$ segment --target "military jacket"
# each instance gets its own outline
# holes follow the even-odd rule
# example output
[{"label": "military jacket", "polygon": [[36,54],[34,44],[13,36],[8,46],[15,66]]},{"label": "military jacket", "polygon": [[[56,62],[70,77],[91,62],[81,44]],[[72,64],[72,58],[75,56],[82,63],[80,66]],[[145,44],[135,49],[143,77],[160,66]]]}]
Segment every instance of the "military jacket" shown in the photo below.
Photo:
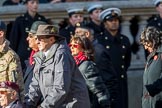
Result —
[{"label": "military jacket", "polygon": [[23,79],[21,65],[20,60],[18,56],[9,46],[9,42],[7,40],[1,45],[0,46],[0,82],[5,81],[10,81],[15,82],[16,80],[16,82],[21,88],[22,91],[24,87],[23,84]]},{"label": "military jacket", "polygon": [[87,24],[87,28],[88,27],[94,30],[94,33],[95,39],[97,35],[103,34],[104,29],[104,25],[103,24],[99,25],[97,25],[92,21],[91,21]]},{"label": "military jacket", "polygon": [[34,21],[43,21],[47,22],[47,21],[44,16],[42,16],[37,13],[33,19],[28,13],[27,11],[26,13],[21,16],[17,17],[13,25],[10,35],[9,40],[11,43],[11,48],[19,55],[23,69],[25,66],[25,65],[24,61],[27,60],[30,55],[31,50],[30,49],[28,46],[28,41],[27,43],[26,39],[28,35],[29,34],[25,31],[29,31],[31,26]]},{"label": "military jacket", "polygon": [[156,27],[160,29],[162,29],[162,17],[161,19],[159,15],[158,15],[156,16],[149,21],[147,25],[148,26],[152,26]]},{"label": "military jacket", "polygon": [[71,36],[73,36],[75,33],[75,27],[71,25],[68,25],[68,26],[60,30],[59,33],[60,35],[65,37],[68,44],[70,42]]},{"label": "military jacket", "polygon": [[119,94],[120,102],[120,108],[128,108],[128,96],[127,79],[127,70],[130,65],[131,59],[131,48],[129,40],[127,37],[119,33],[116,34],[116,36],[112,36],[108,31],[104,31],[103,35],[100,35],[96,38],[98,38],[100,44],[101,44],[109,51],[110,55],[110,57],[112,61],[114,68],[117,73],[117,77],[119,81],[119,88],[120,96]]},{"label": "military jacket", "polygon": [[120,76],[122,78],[126,75],[125,73],[130,65],[131,57],[131,48],[129,40],[126,36],[123,35],[118,33],[117,35],[113,37],[109,32],[105,31],[103,35],[100,35],[96,38],[98,38],[100,44],[101,44],[109,51],[111,60],[112,60],[113,64],[114,67],[116,71]]}]

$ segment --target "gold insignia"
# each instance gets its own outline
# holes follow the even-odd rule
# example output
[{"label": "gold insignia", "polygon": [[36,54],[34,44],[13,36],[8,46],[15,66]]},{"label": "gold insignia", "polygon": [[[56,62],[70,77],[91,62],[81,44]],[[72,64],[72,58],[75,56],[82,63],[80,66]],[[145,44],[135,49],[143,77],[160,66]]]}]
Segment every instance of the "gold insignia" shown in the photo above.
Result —
[{"label": "gold insignia", "polygon": [[114,10],[112,10],[111,13],[112,16],[116,15],[115,14]]},{"label": "gold insignia", "polygon": [[57,28],[53,27],[52,27],[50,32],[53,33],[57,34]]},{"label": "gold insignia", "polygon": [[76,26],[79,27],[82,25],[80,23],[76,23]]},{"label": "gold insignia", "polygon": [[54,26],[51,30],[51,33],[54,33],[55,31]]}]

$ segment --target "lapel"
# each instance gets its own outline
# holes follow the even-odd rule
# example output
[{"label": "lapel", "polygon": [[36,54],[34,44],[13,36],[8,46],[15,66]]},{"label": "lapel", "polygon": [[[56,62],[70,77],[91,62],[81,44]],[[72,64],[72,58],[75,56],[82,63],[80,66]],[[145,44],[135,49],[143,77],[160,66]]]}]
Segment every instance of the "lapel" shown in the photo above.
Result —
[{"label": "lapel", "polygon": [[25,72],[24,78],[24,82],[25,82],[28,76],[32,71],[33,74],[34,65],[31,65],[29,64]]}]

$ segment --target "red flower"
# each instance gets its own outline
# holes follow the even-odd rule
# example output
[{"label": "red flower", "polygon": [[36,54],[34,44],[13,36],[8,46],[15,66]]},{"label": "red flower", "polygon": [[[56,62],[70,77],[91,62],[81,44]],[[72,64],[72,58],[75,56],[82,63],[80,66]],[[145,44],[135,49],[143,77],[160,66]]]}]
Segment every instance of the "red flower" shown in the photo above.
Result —
[{"label": "red flower", "polygon": [[157,60],[158,58],[158,56],[156,54],[154,57],[154,60]]}]

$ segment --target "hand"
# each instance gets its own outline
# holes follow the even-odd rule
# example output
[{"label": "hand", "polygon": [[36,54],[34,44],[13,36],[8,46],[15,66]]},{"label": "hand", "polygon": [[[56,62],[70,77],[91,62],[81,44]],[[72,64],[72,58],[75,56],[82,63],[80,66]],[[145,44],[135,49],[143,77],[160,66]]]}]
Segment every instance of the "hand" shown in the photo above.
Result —
[{"label": "hand", "polygon": [[150,98],[150,96],[149,92],[148,92],[144,94],[144,98],[146,99]]},{"label": "hand", "polygon": [[99,104],[103,107],[101,108],[110,108],[110,102],[106,95],[104,96],[103,96],[99,98],[98,99]]}]

